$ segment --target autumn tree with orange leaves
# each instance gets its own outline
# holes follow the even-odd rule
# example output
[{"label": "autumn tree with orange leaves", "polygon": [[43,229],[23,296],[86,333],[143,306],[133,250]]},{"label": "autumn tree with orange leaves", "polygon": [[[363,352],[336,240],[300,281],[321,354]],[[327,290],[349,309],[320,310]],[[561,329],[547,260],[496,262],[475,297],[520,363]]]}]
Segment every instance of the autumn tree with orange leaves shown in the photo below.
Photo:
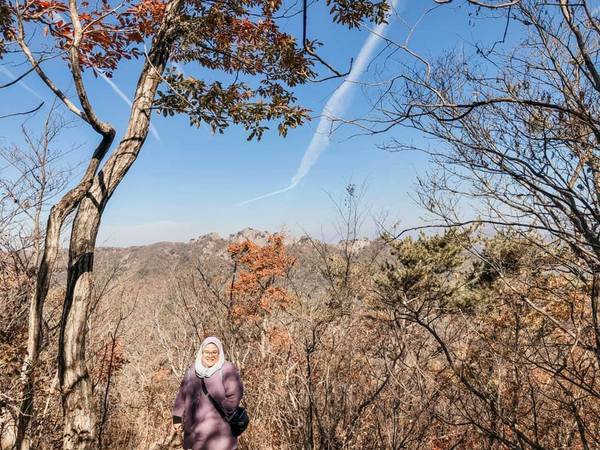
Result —
[{"label": "autumn tree with orange leaves", "polygon": [[[21,374],[23,385],[16,448],[24,448],[34,407],[33,376],[40,349],[43,308],[59,247],[59,235],[68,216],[74,214],[69,247],[68,275],[60,329],[58,368],[64,417],[64,449],[91,449],[96,445],[98,420],[95,412],[92,386],[85,360],[87,324],[93,281],[95,243],[102,215],[110,198],[139,155],[148,133],[152,111],[156,110],[166,115],[186,114],[194,126],[204,123],[220,133],[233,123],[247,129],[250,138],[259,138],[272,123],[277,123],[278,132],[284,136],[288,129],[302,124],[307,117],[307,110],[297,104],[292,89],[317,77],[319,71],[314,62],[324,62],[316,53],[317,41],[301,42],[279,28],[281,21],[298,13],[297,6],[282,1],[252,0],[205,1],[187,0],[104,1],[94,2],[71,0],[13,0],[0,3],[3,58],[16,64],[27,63],[30,68],[18,76],[35,73],[66,109],[98,134],[98,145],[92,149],[82,179],[54,205],[48,217],[44,247],[38,262],[37,279],[32,289],[28,347]],[[101,72],[109,76],[118,70],[123,60],[136,60],[139,75],[123,137],[115,143],[115,125],[97,115],[88,87],[97,81],[87,75]],[[386,2],[365,0],[352,1],[326,0],[333,21],[354,28],[367,21],[378,22],[384,21],[389,8]],[[167,71],[168,62],[193,63],[214,72],[215,82]],[[46,70],[49,60],[62,61],[62,79]],[[62,85],[68,78],[76,90],[73,96]],[[227,75],[236,75],[232,82]]]},{"label": "autumn tree with orange leaves", "polygon": [[249,240],[232,244],[227,249],[234,262],[234,273],[231,284],[228,290],[230,301],[230,314],[234,322],[256,321],[276,307],[284,307],[291,299],[290,293],[283,287],[277,285],[278,279],[286,276],[296,260],[292,257],[287,255],[283,235],[276,234],[269,237],[266,245],[260,246]]}]

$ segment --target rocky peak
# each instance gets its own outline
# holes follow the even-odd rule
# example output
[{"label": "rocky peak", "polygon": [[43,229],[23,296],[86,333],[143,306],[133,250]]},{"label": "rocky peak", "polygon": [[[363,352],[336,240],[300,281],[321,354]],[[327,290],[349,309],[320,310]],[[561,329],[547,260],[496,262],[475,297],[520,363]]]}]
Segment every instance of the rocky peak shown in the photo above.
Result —
[{"label": "rocky peak", "polygon": [[215,232],[210,232],[212,233],[205,234],[200,236],[196,238],[191,239],[190,242],[197,242],[204,241],[202,242],[209,241],[217,241],[223,239],[220,234],[219,234]]},{"label": "rocky peak", "polygon": [[357,252],[370,245],[371,242],[369,238],[363,237],[365,238],[360,238],[349,241],[342,240],[338,242],[338,247],[343,249],[347,241],[350,245],[351,252],[352,251]]},{"label": "rocky peak", "polygon": [[236,242],[247,240],[252,241],[260,245],[266,244],[268,239],[269,233],[248,227],[236,233],[230,234],[228,239],[231,241]]}]

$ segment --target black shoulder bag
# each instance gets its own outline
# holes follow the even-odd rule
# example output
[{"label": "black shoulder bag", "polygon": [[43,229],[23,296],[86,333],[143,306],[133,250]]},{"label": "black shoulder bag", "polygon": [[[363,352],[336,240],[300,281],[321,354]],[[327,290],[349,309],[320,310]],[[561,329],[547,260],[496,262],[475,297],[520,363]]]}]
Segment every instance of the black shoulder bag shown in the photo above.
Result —
[{"label": "black shoulder bag", "polygon": [[237,437],[243,433],[249,424],[249,417],[245,408],[240,406],[238,406],[230,418],[228,419],[226,414],[221,405],[211,396],[206,387],[204,379],[201,377],[201,382],[203,391],[224,420],[229,423],[233,435]]}]

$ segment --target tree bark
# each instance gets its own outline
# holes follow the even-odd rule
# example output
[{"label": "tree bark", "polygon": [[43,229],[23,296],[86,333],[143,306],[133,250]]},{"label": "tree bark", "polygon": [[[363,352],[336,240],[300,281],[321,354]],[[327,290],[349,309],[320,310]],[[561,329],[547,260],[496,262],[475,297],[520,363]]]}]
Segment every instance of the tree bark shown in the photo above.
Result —
[{"label": "tree bark", "polygon": [[148,134],[152,104],[159,84],[170,55],[174,34],[174,24],[182,4],[182,0],[171,0],[168,4],[163,22],[153,41],[152,48],[144,65],[138,82],[132,106],[127,130],[119,145],[96,176],[88,193],[79,205],[73,225],[70,243],[67,288],[62,315],[59,343],[59,377],[62,394],[64,421],[63,450],[89,450],[96,446],[96,415],[92,385],[85,361],[87,322],[93,284],[94,251],[102,214],[109,199],[136,159]]},{"label": "tree bark", "polygon": [[114,140],[115,133],[112,129],[104,135],[101,142],[96,149],[85,173],[79,184],[63,196],[52,208],[48,218],[43,249],[37,261],[37,276],[30,295],[30,304],[27,353],[21,371],[22,397],[17,425],[15,448],[21,450],[29,448],[27,436],[30,420],[33,414],[34,388],[34,369],[38,358],[41,345],[41,331],[43,323],[43,308],[48,292],[54,265],[59,249],[60,233],[65,220],[77,206],[92,185],[93,178],[101,161]]}]

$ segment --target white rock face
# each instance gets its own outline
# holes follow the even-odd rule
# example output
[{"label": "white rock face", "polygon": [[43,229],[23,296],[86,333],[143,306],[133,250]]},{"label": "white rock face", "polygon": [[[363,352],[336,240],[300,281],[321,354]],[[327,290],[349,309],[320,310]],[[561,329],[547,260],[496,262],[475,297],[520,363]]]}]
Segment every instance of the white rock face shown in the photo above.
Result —
[{"label": "white rock face", "polygon": [[[350,246],[350,250],[353,252],[357,252],[370,245],[371,241],[367,238],[359,238],[349,242]],[[346,244],[346,240],[341,240],[338,244],[338,248],[344,248]]]}]

